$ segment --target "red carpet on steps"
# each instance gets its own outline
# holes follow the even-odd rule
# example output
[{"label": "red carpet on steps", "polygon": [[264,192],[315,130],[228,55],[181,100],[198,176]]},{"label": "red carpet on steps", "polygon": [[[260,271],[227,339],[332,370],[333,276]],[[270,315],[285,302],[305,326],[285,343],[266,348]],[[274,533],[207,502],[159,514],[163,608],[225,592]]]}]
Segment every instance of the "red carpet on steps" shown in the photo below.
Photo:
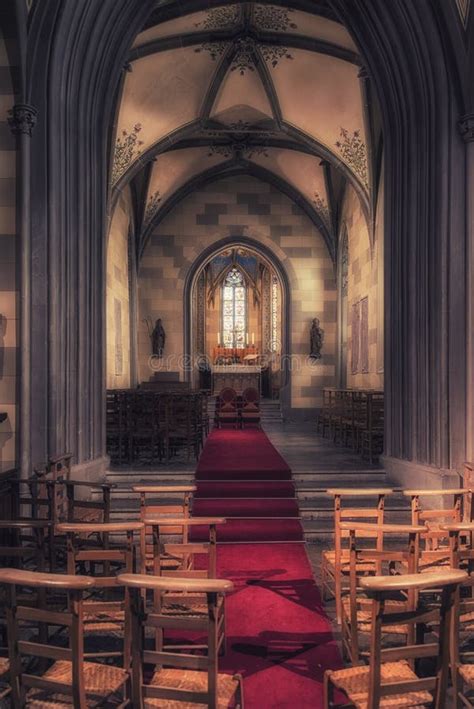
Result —
[{"label": "red carpet on steps", "polygon": [[270,442],[264,433],[259,429],[233,430],[221,429],[212,431],[209,435],[199,461],[196,472],[196,480],[289,480],[292,472],[286,462]]},{"label": "red carpet on steps", "polygon": [[[261,430],[220,430],[210,433],[196,471],[197,490],[193,507],[193,515],[215,515],[227,517],[228,521],[218,531],[218,550],[218,576],[233,580],[235,588],[226,601],[227,652],[219,661],[220,672],[241,673],[244,679],[244,700],[247,709],[319,709],[323,707],[322,684],[324,669],[341,667],[338,650],[332,636],[330,624],[324,612],[305,549],[294,486],[291,480],[291,470]],[[193,539],[204,539],[208,530],[198,527],[193,530]]]}]

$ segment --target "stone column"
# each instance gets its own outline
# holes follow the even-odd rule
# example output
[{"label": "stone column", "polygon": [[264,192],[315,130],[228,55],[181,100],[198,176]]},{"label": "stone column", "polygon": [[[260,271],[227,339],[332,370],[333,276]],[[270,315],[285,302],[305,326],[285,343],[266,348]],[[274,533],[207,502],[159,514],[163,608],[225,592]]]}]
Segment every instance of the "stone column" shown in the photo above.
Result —
[{"label": "stone column", "polygon": [[19,172],[17,176],[18,193],[17,214],[21,249],[20,274],[21,272],[20,300],[21,342],[20,346],[21,366],[20,425],[20,468],[22,477],[28,477],[31,473],[31,372],[32,365],[31,356],[31,251],[30,170],[31,136],[37,120],[37,109],[27,104],[16,104],[10,111],[8,120],[12,133],[17,137],[19,157],[17,161]]},{"label": "stone column", "polygon": [[462,117],[459,123],[460,133],[466,145],[466,263],[467,267],[466,288],[466,341],[467,373],[466,422],[466,457],[471,462],[474,457],[474,112]]}]

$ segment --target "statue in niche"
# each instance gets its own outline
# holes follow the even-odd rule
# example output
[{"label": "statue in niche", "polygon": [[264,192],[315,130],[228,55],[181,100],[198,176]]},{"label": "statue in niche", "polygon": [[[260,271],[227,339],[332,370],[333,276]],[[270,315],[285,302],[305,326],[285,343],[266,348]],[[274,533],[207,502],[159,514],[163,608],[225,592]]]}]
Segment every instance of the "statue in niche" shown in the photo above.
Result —
[{"label": "statue in niche", "polygon": [[321,352],[324,340],[324,330],[320,326],[320,320],[317,318],[313,318],[310,333],[310,359],[321,359],[322,355]]},{"label": "statue in niche", "polygon": [[151,334],[152,346],[152,353],[160,358],[164,356],[163,355],[165,345],[166,337],[165,331],[161,319],[157,319],[153,330]]},{"label": "statue in niche", "polygon": [[162,359],[166,339],[166,335],[162,323],[162,319],[157,319],[154,327],[152,330],[152,323],[151,318],[146,318],[142,320],[146,325],[151,342],[152,350],[152,355]]}]

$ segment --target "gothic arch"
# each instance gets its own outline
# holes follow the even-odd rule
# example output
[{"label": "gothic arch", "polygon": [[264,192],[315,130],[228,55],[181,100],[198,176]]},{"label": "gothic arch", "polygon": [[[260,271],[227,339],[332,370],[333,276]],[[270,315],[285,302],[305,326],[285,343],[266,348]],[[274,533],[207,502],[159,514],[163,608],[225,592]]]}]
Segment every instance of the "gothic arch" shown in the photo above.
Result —
[{"label": "gothic arch", "polygon": [[185,323],[184,332],[184,351],[186,360],[191,362],[192,348],[192,336],[191,305],[194,286],[197,278],[203,267],[214,255],[231,246],[243,246],[253,250],[267,260],[275,270],[280,281],[283,299],[282,316],[283,326],[282,349],[283,378],[281,393],[281,403],[284,411],[291,407],[291,343],[290,339],[291,327],[291,274],[288,273],[286,265],[279,259],[271,248],[257,240],[249,237],[240,236],[235,237],[230,234],[227,238],[221,239],[210,245],[199,254],[185,274],[184,297],[184,302],[188,307],[184,308]]},{"label": "gothic arch", "polygon": [[[386,191],[385,205],[386,361],[386,462],[401,480],[414,463],[428,475],[454,469],[464,458],[466,447],[466,267],[463,259],[466,248],[466,149],[457,133],[457,123],[464,108],[459,103],[457,68],[440,49],[442,43],[435,4],[427,0],[382,3],[378,0],[329,0],[353,35],[378,93],[384,123]],[[105,231],[109,207],[107,181],[109,134],[118,84],[132,41],[152,11],[165,14],[169,9],[156,8],[155,0],[87,0],[83,2],[46,0],[35,5],[30,28],[28,101],[38,108],[39,120],[32,146],[33,277],[32,282],[33,323],[30,345],[35,354],[35,377],[31,393],[32,453],[36,460],[56,451],[73,450],[75,460],[96,473],[104,468],[104,353],[103,278]]]}]

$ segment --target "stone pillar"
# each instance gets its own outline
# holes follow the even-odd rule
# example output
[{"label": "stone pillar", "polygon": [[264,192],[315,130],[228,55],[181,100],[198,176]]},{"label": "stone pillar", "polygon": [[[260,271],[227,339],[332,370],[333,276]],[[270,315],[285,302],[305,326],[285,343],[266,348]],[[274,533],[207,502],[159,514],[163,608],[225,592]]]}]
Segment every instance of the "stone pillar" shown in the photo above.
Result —
[{"label": "stone pillar", "polygon": [[462,117],[459,123],[460,133],[466,145],[466,242],[467,275],[466,280],[466,305],[467,309],[466,320],[467,393],[466,408],[466,456],[469,461],[473,461],[474,455],[474,112]]},{"label": "stone pillar", "polygon": [[31,261],[30,172],[31,136],[37,120],[37,109],[27,104],[17,104],[10,110],[8,120],[12,133],[17,137],[19,153],[17,183],[19,187],[19,197],[17,210],[21,248],[21,259],[20,263],[21,283],[20,297],[21,343],[20,347],[21,357],[20,433],[20,468],[22,477],[28,477],[31,473],[31,381]]}]

